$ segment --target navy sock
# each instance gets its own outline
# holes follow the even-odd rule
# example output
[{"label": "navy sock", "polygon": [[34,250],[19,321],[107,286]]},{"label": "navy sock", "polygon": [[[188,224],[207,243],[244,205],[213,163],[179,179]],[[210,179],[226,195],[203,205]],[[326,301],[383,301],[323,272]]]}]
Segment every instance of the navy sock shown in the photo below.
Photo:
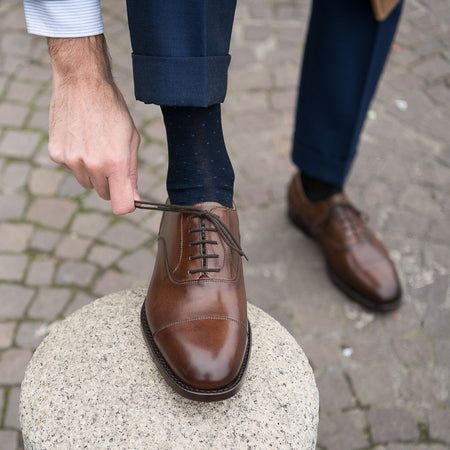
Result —
[{"label": "navy sock", "polygon": [[306,196],[310,202],[319,202],[325,200],[338,193],[342,193],[342,188],[338,186],[329,183],[308,175],[305,172],[301,172],[300,176],[303,188]]},{"label": "navy sock", "polygon": [[227,207],[232,207],[233,195],[234,173],[225,145],[222,129],[220,103],[206,108],[198,107],[175,107],[161,106],[167,134],[169,161],[167,180],[167,189],[171,203],[181,205],[191,205],[196,203],[210,201],[217,202]]}]

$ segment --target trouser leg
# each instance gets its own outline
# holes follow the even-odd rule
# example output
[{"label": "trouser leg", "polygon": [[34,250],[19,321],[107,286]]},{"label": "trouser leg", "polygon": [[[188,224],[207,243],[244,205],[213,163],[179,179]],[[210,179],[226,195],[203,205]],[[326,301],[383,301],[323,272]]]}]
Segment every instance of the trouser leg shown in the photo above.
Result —
[{"label": "trouser leg", "polygon": [[229,49],[231,33],[235,10],[236,0],[127,0],[128,19],[133,53],[133,67],[136,98],[146,103],[177,106],[199,106],[204,107],[223,102],[226,93],[228,68],[230,60]]},{"label": "trouser leg", "polygon": [[400,15],[402,4],[400,3],[385,21],[379,22],[374,19],[369,0],[314,0],[313,4],[303,62],[298,98],[296,122],[292,154],[293,161],[300,169],[312,176],[338,186],[343,185],[353,162],[361,130],[365,117],[387,57]]}]

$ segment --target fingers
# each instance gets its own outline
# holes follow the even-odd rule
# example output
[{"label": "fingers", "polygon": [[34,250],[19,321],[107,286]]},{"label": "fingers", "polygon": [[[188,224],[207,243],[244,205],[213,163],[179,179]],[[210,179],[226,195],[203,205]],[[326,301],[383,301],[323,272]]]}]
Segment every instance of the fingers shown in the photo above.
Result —
[{"label": "fingers", "polygon": [[130,168],[129,175],[134,194],[134,200],[142,200],[138,192],[137,185],[137,155],[140,142],[140,135],[136,132],[131,141]]},{"label": "fingers", "polygon": [[122,171],[113,174],[108,178],[111,201],[111,206],[114,214],[121,215],[129,213],[135,210],[134,199],[135,199],[134,190],[129,175],[128,170]]}]

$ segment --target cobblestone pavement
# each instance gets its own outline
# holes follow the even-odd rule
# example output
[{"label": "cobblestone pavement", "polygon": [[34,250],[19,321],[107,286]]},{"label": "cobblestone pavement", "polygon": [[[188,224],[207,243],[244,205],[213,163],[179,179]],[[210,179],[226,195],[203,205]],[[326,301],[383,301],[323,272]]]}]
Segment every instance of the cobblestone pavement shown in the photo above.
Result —
[{"label": "cobblestone pavement", "polygon": [[[320,388],[321,406],[318,447],[323,449],[436,450],[450,447],[450,306],[449,275],[450,247],[450,121],[450,3],[446,0],[408,0],[396,42],[362,137],[360,154],[347,187],[354,201],[370,215],[373,227],[381,234],[397,264],[405,288],[404,305],[396,314],[374,315],[347,301],[328,281],[319,249],[288,222],[285,212],[285,187],[294,170],[289,158],[296,87],[309,5],[307,0],[241,0],[238,8],[232,44],[233,58],[228,99],[224,109],[224,126],[237,177],[237,202],[239,206],[244,248],[251,261],[245,264],[248,298],[284,323],[308,354]],[[26,35],[21,1],[0,0],[0,449],[7,450],[22,447],[18,419],[19,388],[26,364],[51,325],[93,299],[106,293],[148,283],[154,259],[159,215],[140,211],[119,219],[110,213],[109,204],[80,188],[69,173],[51,162],[46,153],[51,76],[45,40]],[[139,167],[140,191],[145,199],[165,201],[166,157],[163,126],[158,107],[136,103],[133,94],[124,1],[103,0],[104,21],[114,63],[114,74],[126,97],[143,138]]]}]

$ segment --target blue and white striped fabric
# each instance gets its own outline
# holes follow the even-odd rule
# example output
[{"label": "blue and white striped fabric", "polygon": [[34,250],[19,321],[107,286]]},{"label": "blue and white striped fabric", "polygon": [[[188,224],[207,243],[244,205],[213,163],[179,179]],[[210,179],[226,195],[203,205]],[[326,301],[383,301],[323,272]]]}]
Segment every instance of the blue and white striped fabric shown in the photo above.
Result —
[{"label": "blue and white striped fabric", "polygon": [[28,33],[33,34],[50,37],[62,38],[81,37],[102,34],[104,30],[99,0],[23,0]]}]

